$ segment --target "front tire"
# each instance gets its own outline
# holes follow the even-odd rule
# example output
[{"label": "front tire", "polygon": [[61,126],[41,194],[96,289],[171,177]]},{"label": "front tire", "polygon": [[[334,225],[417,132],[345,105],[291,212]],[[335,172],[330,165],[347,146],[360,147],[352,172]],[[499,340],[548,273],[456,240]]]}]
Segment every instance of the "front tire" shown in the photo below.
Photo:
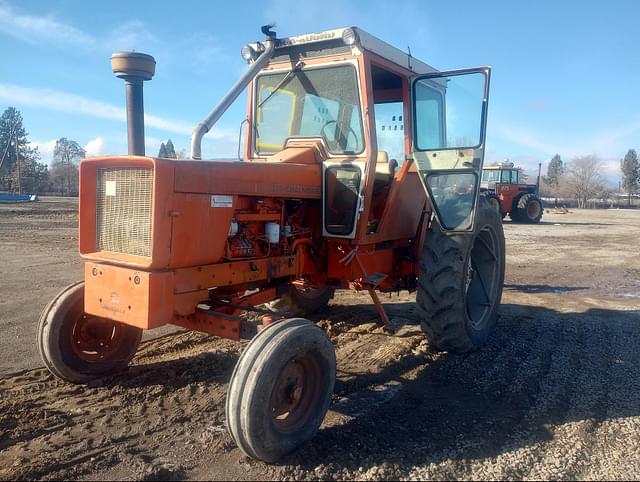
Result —
[{"label": "front tire", "polygon": [[315,435],[327,412],[335,382],[336,362],[333,345],[325,333],[307,319],[294,318],[275,322],[262,331],[250,342],[236,364],[228,389],[226,404],[226,418],[229,431],[239,448],[248,456],[268,462],[274,462],[310,439]]},{"label": "front tire", "polygon": [[42,312],[37,329],[37,343],[41,358],[50,372],[59,378],[74,383],[86,383],[94,379],[125,369],[137,350],[142,336],[142,329],[84,313],[84,282],[78,282],[65,288],[52,300]]},{"label": "front tire", "polygon": [[504,218],[502,201],[500,199],[495,193],[491,192],[484,194],[484,195],[490,205],[497,211],[501,218]]},{"label": "front tire", "polygon": [[416,299],[421,326],[431,344],[438,350],[462,353],[474,351],[486,342],[495,325],[503,287],[505,266],[504,235],[500,215],[481,197],[476,215],[476,227],[474,233],[447,234],[440,227],[438,220],[434,219],[428,233],[420,263],[420,274]]},{"label": "front tire", "polygon": [[543,214],[543,204],[541,199],[535,194],[529,193],[524,195],[519,199],[517,209],[518,214],[517,216],[520,221],[534,224],[539,223]]}]

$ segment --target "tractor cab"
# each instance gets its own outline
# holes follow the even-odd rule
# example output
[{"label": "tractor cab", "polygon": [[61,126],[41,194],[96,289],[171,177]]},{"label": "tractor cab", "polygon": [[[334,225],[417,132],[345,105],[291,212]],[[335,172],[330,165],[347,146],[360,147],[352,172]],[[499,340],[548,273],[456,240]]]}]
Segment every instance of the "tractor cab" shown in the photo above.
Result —
[{"label": "tractor cab", "polygon": [[[358,243],[405,238],[414,233],[419,219],[412,205],[429,201],[445,230],[472,232],[483,157],[490,71],[488,67],[442,72],[354,26],[307,35],[249,43],[241,52],[254,72],[247,82],[249,98],[243,160],[251,162],[297,161],[303,153],[293,148],[315,145],[316,161],[322,164],[323,236],[350,239]],[[406,213],[402,223],[396,213]]]},{"label": "tractor cab", "polygon": [[514,167],[513,163],[509,162],[510,163],[500,163],[493,165],[484,166],[482,171],[481,188],[482,190],[491,189],[495,189],[495,184],[508,184],[515,185],[519,184],[520,173],[520,169]]}]

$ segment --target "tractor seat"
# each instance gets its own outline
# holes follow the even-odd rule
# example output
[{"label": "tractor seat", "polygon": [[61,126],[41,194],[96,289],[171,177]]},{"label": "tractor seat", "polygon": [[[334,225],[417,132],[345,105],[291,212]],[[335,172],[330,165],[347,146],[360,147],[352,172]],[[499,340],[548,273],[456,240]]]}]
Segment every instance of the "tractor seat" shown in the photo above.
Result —
[{"label": "tractor seat", "polygon": [[395,173],[395,169],[397,165],[397,162],[389,163],[388,153],[379,149],[377,157],[375,177],[374,188],[374,196],[381,192],[385,186],[389,185]]}]

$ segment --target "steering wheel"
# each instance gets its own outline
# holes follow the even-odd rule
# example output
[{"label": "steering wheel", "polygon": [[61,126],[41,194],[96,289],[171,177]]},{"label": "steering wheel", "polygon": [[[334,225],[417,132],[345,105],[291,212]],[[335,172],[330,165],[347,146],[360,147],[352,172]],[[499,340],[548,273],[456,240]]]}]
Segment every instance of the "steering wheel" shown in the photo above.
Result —
[{"label": "steering wheel", "polygon": [[[326,135],[324,131],[330,124],[337,124],[337,120],[329,120],[320,128],[320,133],[330,147],[330,151],[331,150],[337,150],[331,148],[331,146],[339,147],[337,140],[330,140]],[[349,126],[348,128],[348,132],[347,136],[351,134],[353,135],[356,142],[356,149],[353,150],[357,152],[360,150],[358,145],[359,141],[358,137],[354,129]]]}]

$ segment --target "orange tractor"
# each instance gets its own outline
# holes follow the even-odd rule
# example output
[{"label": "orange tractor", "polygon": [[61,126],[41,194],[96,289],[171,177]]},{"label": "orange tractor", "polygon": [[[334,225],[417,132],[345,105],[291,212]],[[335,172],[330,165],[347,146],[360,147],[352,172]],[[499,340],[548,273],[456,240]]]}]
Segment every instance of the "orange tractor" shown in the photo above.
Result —
[{"label": "orange tractor", "polygon": [[[226,425],[240,448],[249,456],[272,462],[315,435],[328,409],[335,380],[336,358],[329,336],[303,316],[325,308],[337,287],[368,291],[385,326],[389,321],[377,293],[416,289],[419,322],[433,347],[466,353],[485,343],[496,321],[504,280],[504,238],[500,217],[479,195],[484,151],[490,68],[441,72],[355,27],[280,39],[267,27],[262,27],[266,38],[241,49],[249,68],[193,133],[190,161],[145,157],[142,86],[155,72],[155,59],[142,53],[117,53],[112,56],[113,72],[126,83],[129,156],[85,159],[80,166],[79,252],[85,261],[84,280],[65,289],[45,308],[38,327],[38,346],[45,364],[55,376],[78,384],[125,369],[137,350],[143,330],[171,324],[235,340],[250,339],[233,372],[226,402]],[[201,161],[201,139],[245,88],[249,90],[242,162]],[[393,130],[384,119],[394,119]]]},{"label": "orange tractor", "polygon": [[511,161],[483,167],[481,185],[481,193],[500,214],[504,218],[508,213],[513,222],[534,223],[539,223],[544,211],[542,200],[539,195],[539,184],[540,174],[538,174],[538,184],[525,184],[520,181],[521,175],[521,169],[515,167]]}]

